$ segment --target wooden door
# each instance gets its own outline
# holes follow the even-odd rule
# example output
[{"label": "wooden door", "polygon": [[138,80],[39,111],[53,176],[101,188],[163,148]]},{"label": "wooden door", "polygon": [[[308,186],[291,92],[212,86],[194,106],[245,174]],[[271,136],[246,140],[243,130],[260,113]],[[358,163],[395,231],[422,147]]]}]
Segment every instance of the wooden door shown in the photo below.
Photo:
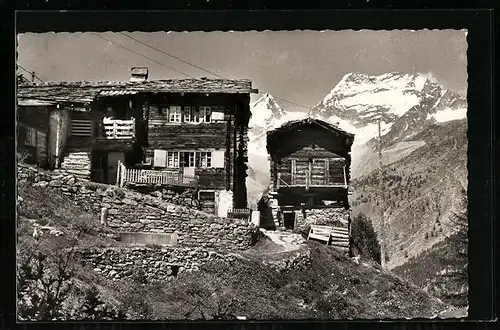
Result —
[{"label": "wooden door", "polygon": [[107,183],[110,184],[116,184],[118,165],[118,161],[120,161],[124,164],[124,153],[122,152],[109,152],[107,158]]},{"label": "wooden door", "polygon": [[215,192],[213,191],[199,191],[199,196],[200,210],[207,213],[215,214],[216,212]]}]

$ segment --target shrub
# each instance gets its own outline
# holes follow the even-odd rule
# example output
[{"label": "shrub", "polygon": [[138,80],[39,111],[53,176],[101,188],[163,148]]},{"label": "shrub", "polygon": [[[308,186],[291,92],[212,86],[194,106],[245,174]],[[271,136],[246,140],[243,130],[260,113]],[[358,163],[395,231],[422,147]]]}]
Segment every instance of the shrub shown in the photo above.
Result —
[{"label": "shrub", "polygon": [[18,314],[21,319],[26,320],[51,320],[64,318],[65,314],[63,306],[64,302],[68,299],[72,285],[73,269],[69,265],[69,257],[56,256],[54,259],[39,251],[34,251],[31,253],[23,256],[19,259],[17,276],[18,288]]},{"label": "shrub", "polygon": [[134,269],[132,274],[131,277],[132,281],[139,284],[143,284],[147,283],[147,276],[144,270],[140,268],[135,268],[137,269]]},{"label": "shrub", "polygon": [[381,248],[378,239],[371,222],[364,214],[360,213],[352,220],[351,227],[352,239],[353,243],[363,256],[375,261],[380,264],[381,260]]},{"label": "shrub", "polygon": [[258,227],[254,226],[253,225],[250,231],[250,237],[251,241],[250,243],[252,246],[256,244],[262,237],[264,237],[263,233],[260,231]]},{"label": "shrub", "polygon": [[115,311],[107,305],[101,299],[98,289],[94,286],[86,291],[85,300],[82,306],[82,310],[81,312],[84,319],[96,320],[111,319],[121,319],[125,318],[125,314],[122,310]]}]

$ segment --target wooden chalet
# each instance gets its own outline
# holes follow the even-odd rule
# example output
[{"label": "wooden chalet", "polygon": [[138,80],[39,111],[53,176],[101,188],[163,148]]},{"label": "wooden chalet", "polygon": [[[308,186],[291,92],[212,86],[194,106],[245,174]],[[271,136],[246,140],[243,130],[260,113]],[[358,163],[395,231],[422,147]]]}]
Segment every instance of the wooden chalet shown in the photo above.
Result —
[{"label": "wooden chalet", "polygon": [[213,212],[224,215],[228,208],[247,208],[245,183],[247,155],[247,129],[250,116],[250,94],[255,93],[250,80],[194,79],[148,80],[148,68],[132,68],[130,82],[88,82],[54,83],[39,85],[19,85],[17,94],[18,102],[18,148],[29,152],[33,162],[48,168],[63,168],[86,180],[122,185],[126,183],[147,183],[184,186],[196,186],[200,191],[200,197],[208,203]]},{"label": "wooden chalet", "polygon": [[355,135],[342,130],[338,126],[316,119],[308,118],[303,120],[291,121],[274,130],[267,133],[267,149],[270,156],[270,167],[271,182],[269,195],[275,210],[278,209],[286,215],[294,216],[296,210],[312,209],[332,207],[340,207],[348,209],[348,188],[350,180],[351,147]]}]

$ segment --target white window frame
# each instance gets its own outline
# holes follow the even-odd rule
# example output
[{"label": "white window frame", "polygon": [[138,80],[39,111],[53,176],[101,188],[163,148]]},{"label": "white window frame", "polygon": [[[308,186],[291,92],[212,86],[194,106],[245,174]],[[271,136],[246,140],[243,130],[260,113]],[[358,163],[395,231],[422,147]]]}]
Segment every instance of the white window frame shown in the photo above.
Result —
[{"label": "white window frame", "polygon": [[167,167],[170,168],[179,168],[180,166],[180,152],[176,151],[167,151]]},{"label": "white window frame", "polygon": [[188,164],[184,167],[195,168],[196,166],[196,152],[194,151],[186,151],[183,153],[187,153],[188,155]]},{"label": "white window frame", "polygon": [[192,107],[190,106],[184,106],[183,109],[182,113],[183,117],[183,122],[187,122],[188,123],[192,122],[193,117],[192,114]]},{"label": "white window frame", "polygon": [[212,166],[212,152],[210,151],[202,151],[204,152],[200,152],[200,167],[203,168],[211,168]]},{"label": "white window frame", "polygon": [[182,107],[180,106],[170,106],[169,109],[169,122],[173,122],[178,123],[182,122]]},{"label": "white window frame", "polygon": [[[200,106],[199,109],[200,117],[201,121],[199,122],[208,123],[212,122],[212,110],[210,106]],[[208,121],[207,119],[208,116]]]}]

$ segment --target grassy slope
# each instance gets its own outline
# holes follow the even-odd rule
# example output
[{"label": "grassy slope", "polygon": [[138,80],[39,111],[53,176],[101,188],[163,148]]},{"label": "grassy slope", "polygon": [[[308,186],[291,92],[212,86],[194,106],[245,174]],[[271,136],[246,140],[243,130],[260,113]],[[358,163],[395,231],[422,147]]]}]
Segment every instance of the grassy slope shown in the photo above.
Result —
[{"label": "grassy slope", "polygon": [[[326,246],[309,241],[313,264],[308,269],[278,273],[262,263],[263,254],[270,252],[264,242],[253,250],[247,251],[241,259],[237,259],[230,265],[221,263],[207,264],[199,272],[183,274],[171,283],[153,284],[144,284],[131,280],[110,281],[95,272],[87,265],[76,265],[76,283],[72,298],[74,309],[81,303],[85,288],[93,284],[98,287],[107,303],[127,311],[131,318],[164,319],[204,318],[211,319],[219,317],[245,316],[249,319],[378,318],[429,317],[444,309],[444,306],[424,292],[390,274],[381,272],[375,267],[367,263],[358,265]],[[21,186],[19,192],[23,199],[18,233],[21,253],[26,253],[28,246],[34,244],[31,226],[26,218],[37,219],[43,223],[49,218],[52,225],[63,231],[66,235],[59,237],[44,235],[42,247],[48,253],[71,245],[81,223],[90,223],[92,227],[98,228],[96,219],[78,209],[69,199],[51,190],[28,186]],[[98,237],[90,233],[80,237],[78,245],[111,245],[117,243],[109,239]],[[285,255],[273,256],[278,258]]]},{"label": "grassy slope", "polygon": [[[457,251],[455,240],[458,234],[454,234],[437,244],[431,249],[422,253],[419,256],[411,258],[405,264],[395,268],[392,271],[405,279],[414,283],[434,296],[438,297],[447,304],[457,307],[468,306],[468,300],[467,291],[463,286],[467,284],[467,278],[462,278],[459,276],[442,275],[442,270],[449,269],[455,271],[466,266],[467,260],[467,256],[461,256]],[[466,271],[461,274],[466,275]]]}]

